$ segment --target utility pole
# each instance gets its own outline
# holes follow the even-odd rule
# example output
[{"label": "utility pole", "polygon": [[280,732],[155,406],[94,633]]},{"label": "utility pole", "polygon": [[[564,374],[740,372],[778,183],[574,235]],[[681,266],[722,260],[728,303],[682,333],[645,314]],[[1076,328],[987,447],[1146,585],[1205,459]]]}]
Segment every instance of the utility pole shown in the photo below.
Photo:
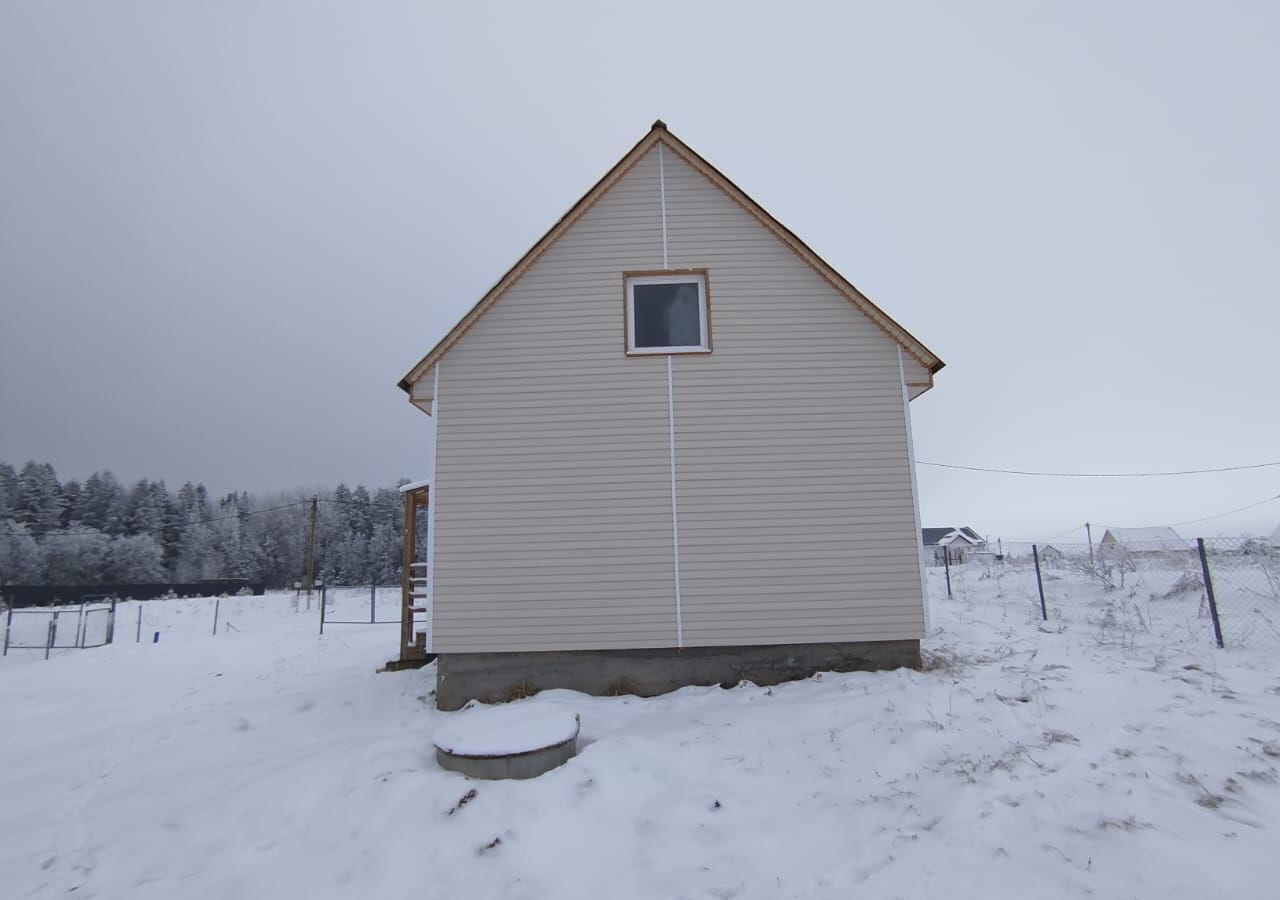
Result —
[{"label": "utility pole", "polygon": [[313,591],[316,529],[318,499],[314,495],[310,503],[309,524],[309,529],[305,557],[305,588],[309,599]]},{"label": "utility pole", "polygon": [[1091,534],[1091,526],[1089,522],[1085,523],[1089,547],[1090,565],[1091,569],[1094,565],[1094,553]]}]

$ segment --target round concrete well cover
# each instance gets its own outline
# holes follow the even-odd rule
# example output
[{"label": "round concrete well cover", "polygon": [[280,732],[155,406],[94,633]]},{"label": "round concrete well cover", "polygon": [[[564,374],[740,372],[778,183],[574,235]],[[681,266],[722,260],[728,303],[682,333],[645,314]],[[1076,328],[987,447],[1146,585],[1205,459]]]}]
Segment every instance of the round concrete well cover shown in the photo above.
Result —
[{"label": "round concrete well cover", "polygon": [[565,762],[575,754],[580,722],[578,715],[562,707],[536,702],[518,702],[499,706],[459,711],[437,730],[434,739],[438,763],[444,768],[478,778],[496,779],[534,777]]}]

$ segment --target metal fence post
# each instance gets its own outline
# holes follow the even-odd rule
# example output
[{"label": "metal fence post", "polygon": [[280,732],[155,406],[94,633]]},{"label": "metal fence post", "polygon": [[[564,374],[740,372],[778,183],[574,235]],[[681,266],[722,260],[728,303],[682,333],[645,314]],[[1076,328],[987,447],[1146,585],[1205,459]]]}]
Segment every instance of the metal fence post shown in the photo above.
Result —
[{"label": "metal fence post", "polygon": [[11,606],[7,612],[3,645],[3,654],[0,654],[6,656],[9,648],[13,613],[13,609]]},{"label": "metal fence post", "polygon": [[1224,644],[1217,605],[1213,587],[1203,538],[1197,538],[1197,544],[1208,602],[1213,623],[1216,642],[1219,649],[1224,648]]},{"label": "metal fence post", "polygon": [[45,660],[49,660],[51,650],[56,640],[56,625],[58,613],[54,612],[50,621],[47,632],[47,639],[45,651]]},{"label": "metal fence post", "polygon": [[1047,622],[1047,611],[1045,599],[1041,571],[1037,545],[1033,544],[1032,548],[1036,574],[1039,597],[1043,620]]},{"label": "metal fence post", "polygon": [[371,585],[370,594],[370,622],[371,624],[375,623],[376,618],[375,613],[376,591],[376,583]]},{"label": "metal fence post", "polygon": [[327,598],[327,584],[322,584],[320,590],[320,596],[319,600],[320,610],[320,628],[319,633],[323,636],[326,614]]},{"label": "metal fence post", "polygon": [[137,626],[136,630],[135,643],[140,643],[140,639],[142,620],[142,605],[140,601],[139,603],[137,611]]},{"label": "metal fence post", "polygon": [[77,631],[75,644],[77,648],[83,649],[86,637],[87,623],[85,619],[85,604],[83,599],[78,610]]},{"label": "metal fence post", "polygon": [[943,547],[944,567],[946,578],[947,592],[949,600],[953,598],[949,567],[949,550],[945,546]]},{"label": "metal fence post", "polygon": [[212,634],[216,637],[220,607],[220,596],[215,598],[215,611]]},{"label": "metal fence post", "polygon": [[106,638],[105,643],[109,645],[113,643],[114,635],[114,630],[116,615],[117,597],[112,595],[106,630]]}]

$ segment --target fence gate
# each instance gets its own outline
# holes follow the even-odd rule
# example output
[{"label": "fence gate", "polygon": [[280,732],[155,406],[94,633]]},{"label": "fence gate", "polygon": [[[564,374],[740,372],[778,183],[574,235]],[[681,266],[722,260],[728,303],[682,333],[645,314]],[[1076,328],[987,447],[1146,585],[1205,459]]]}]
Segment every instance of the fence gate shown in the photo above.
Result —
[{"label": "fence gate", "polygon": [[116,601],[112,598],[110,603],[93,605],[82,603],[78,606],[46,607],[10,609],[4,613],[3,655],[7,655],[10,649],[27,649],[44,650],[46,660],[53,649],[75,649],[97,647],[113,643]]}]

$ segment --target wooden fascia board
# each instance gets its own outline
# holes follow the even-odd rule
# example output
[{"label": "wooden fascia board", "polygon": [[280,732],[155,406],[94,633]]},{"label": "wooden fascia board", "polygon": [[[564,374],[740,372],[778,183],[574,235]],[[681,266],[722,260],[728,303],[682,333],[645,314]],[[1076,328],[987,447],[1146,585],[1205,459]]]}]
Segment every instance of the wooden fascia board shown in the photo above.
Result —
[{"label": "wooden fascia board", "polygon": [[397,383],[408,394],[412,384],[433,366],[462,335],[518,281],[520,277],[654,146],[660,141],[708,179],[788,247],[932,374],[942,369],[946,364],[876,305],[823,259],[718,170],[659,122],[616,164],[536,243],[503,276],[424,358]]},{"label": "wooden fascia board", "polygon": [[753,216],[856,307],[860,310],[933,375],[946,365],[918,340],[877,306],[798,237],[695,151],[669,132],[664,132],[662,141],[686,162],[706,177],[742,208]]},{"label": "wooden fascia board", "polygon": [[619,180],[656,144],[663,129],[655,127],[616,164],[509,270],[426,356],[399,382],[399,386],[407,392],[411,383],[423,375],[468,329],[518,281],[521,276]]}]

